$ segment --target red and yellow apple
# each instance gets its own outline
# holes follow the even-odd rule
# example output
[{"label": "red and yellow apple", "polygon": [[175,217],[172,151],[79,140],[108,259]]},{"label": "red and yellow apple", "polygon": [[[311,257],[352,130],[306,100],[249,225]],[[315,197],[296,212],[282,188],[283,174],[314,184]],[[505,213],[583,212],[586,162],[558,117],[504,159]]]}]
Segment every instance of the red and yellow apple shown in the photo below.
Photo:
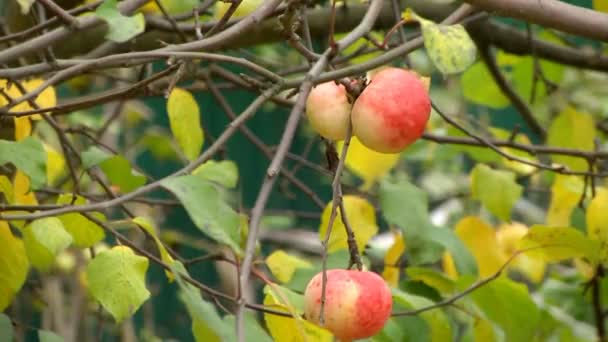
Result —
[{"label": "red and yellow apple", "polygon": [[[391,291],[384,280],[376,273],[364,271],[337,269],[326,270],[327,279],[325,291],[325,301],[323,317],[324,321],[322,326],[332,332],[340,341],[345,342],[369,337],[378,333],[390,317],[392,306],[392,300]],[[305,315],[307,319],[315,324],[320,325],[321,300],[322,296],[322,272],[314,276],[307,285],[305,292]]]},{"label": "red and yellow apple", "polygon": [[306,114],[312,127],[322,136],[328,139],[335,140],[342,140],[346,138],[350,117],[352,105],[348,100],[346,89],[343,85],[339,85],[332,81],[316,85],[310,92],[306,102]]},{"label": "red and yellow apple", "polygon": [[390,67],[381,70],[374,74],[370,84],[365,88],[353,105],[351,118],[353,127],[353,134],[358,137],[361,143],[367,147],[381,153],[395,153],[400,152],[418,139],[423,133],[431,111],[431,104],[428,92],[428,84],[414,72],[399,68]]}]

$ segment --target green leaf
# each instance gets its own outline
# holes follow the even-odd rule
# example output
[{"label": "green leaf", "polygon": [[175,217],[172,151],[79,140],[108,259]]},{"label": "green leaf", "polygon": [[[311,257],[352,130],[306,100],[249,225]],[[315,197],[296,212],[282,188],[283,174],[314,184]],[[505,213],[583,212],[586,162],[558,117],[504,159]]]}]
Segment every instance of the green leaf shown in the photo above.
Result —
[{"label": "green leaf", "polygon": [[607,264],[608,262],[608,189],[603,187],[597,187],[595,197],[590,201],[587,207],[586,218],[587,234],[589,238],[600,242],[600,258],[602,263]]},{"label": "green leaf", "polygon": [[275,278],[282,283],[286,283],[290,281],[297,268],[312,268],[312,264],[305,259],[289,254],[284,251],[279,249],[270,254],[266,259],[266,264]]},{"label": "green leaf", "polygon": [[20,290],[26,279],[29,268],[29,263],[23,242],[12,234],[8,223],[4,221],[0,221],[0,312],[5,310],[10,304],[13,298]]},{"label": "green leaf", "polygon": [[150,292],[147,290],[145,282],[146,272],[148,268],[148,258],[136,255],[128,246],[116,246],[109,250],[104,251],[98,254],[95,258],[91,260],[86,270],[86,275],[91,295],[114,317],[117,322],[121,322],[126,318],[135,313],[139,308],[150,296]]},{"label": "green leaf", "polygon": [[99,165],[106,175],[112,184],[118,186],[121,192],[126,193],[130,192],[142,186],[146,183],[146,177],[135,170],[133,170],[129,161],[121,155],[117,155],[104,161]]},{"label": "green leaf", "polygon": [[[473,159],[478,162],[484,162],[489,163],[496,162],[496,163],[500,162],[502,157],[496,152],[485,147],[470,146],[460,145],[451,145],[450,148],[458,151],[462,151],[466,153]],[[448,132],[449,136],[462,137],[468,137],[465,133],[458,129],[452,126],[448,127]]]},{"label": "green leaf", "polygon": [[[77,213],[70,213],[58,216],[67,232],[72,236],[74,245],[78,247],[85,248],[93,246],[96,243],[100,241],[105,237],[105,233],[102,227],[99,226],[82,215]],[[73,194],[60,194],[57,200],[57,204],[62,205],[82,205],[86,203],[86,199],[80,196],[76,196],[75,200]],[[105,216],[101,213],[95,212],[90,214],[100,220],[105,221]]]},{"label": "green leaf", "polygon": [[230,160],[217,161],[209,160],[201,165],[191,173],[203,179],[217,183],[227,188],[233,188],[237,185],[238,179],[238,168],[235,162]]},{"label": "green leaf", "polygon": [[[426,311],[420,314],[427,324],[430,330],[430,341],[435,342],[452,341],[453,339],[451,328],[448,318],[441,309],[435,309]],[[435,303],[426,298],[406,293],[397,289],[392,289],[393,298],[395,302],[407,308],[418,309],[430,306]]]},{"label": "green leaf", "polygon": [[51,331],[45,330],[38,330],[38,334],[39,342],[62,342],[64,341],[63,337],[62,337]]},{"label": "green leaf", "polygon": [[428,239],[435,242],[446,248],[451,254],[459,274],[468,275],[474,275],[478,274],[478,268],[475,259],[465,245],[452,230],[441,227],[430,227],[426,230],[427,238]]},{"label": "green leaf", "polygon": [[455,288],[455,284],[453,280],[447,277],[443,274],[439,272],[429,268],[417,267],[409,267],[405,270],[407,274],[410,279],[420,281],[436,289],[442,293],[449,293],[453,292]]},{"label": "green leaf", "polygon": [[14,195],[13,186],[10,180],[6,176],[2,175],[0,175],[0,193],[2,193],[6,202],[10,204],[14,203]]},{"label": "green leaf", "polygon": [[[254,313],[248,312],[250,313],[245,313],[245,326],[248,340],[258,342],[273,342],[273,341],[264,329],[260,325]],[[235,315],[226,315],[224,318],[224,322],[227,326],[231,327],[235,326]]]},{"label": "green leaf", "polygon": [[541,257],[547,261],[559,261],[572,258],[585,257],[593,263],[597,262],[599,255],[599,250],[600,246],[599,241],[590,239],[578,230],[574,228],[566,227],[551,227],[539,225],[533,225],[530,229],[526,236],[524,236],[520,242],[520,249],[533,249],[525,253],[531,256]]},{"label": "green leaf", "polygon": [[60,219],[56,217],[49,217],[36,220],[29,224],[23,230],[23,239],[29,260],[31,264],[42,271],[48,271],[53,264],[56,256],[70,245],[73,241],[72,237],[65,229]]},{"label": "green leaf", "polygon": [[495,109],[501,109],[507,107],[510,102],[505,96],[497,85],[483,62],[476,62],[462,74],[460,81],[462,91],[465,99],[473,103],[489,107]]},{"label": "green leaf", "polygon": [[465,70],[475,62],[477,51],[476,46],[462,25],[458,24],[449,26],[445,25],[437,24],[429,20],[424,19],[412,12],[412,16],[420,23],[424,40],[425,47],[430,58],[441,73],[446,74],[452,74],[459,73]]},{"label": "green leaf", "polygon": [[196,159],[200,152],[204,142],[204,135],[200,121],[200,110],[198,104],[190,92],[180,88],[174,88],[171,92],[167,101],[167,111],[169,119],[171,131],[176,139],[179,146],[187,159],[191,161]]},{"label": "green leaf", "polygon": [[[540,312],[528,292],[526,285],[514,282],[505,277],[501,277],[481,286],[469,295],[478,308],[482,311],[486,318],[498,325],[503,331],[507,341],[532,341],[537,329],[540,318]],[[459,286],[463,291],[474,283],[475,279],[471,277],[463,277],[459,282]]]},{"label": "green leaf", "polygon": [[143,14],[139,13],[130,17],[125,16],[121,14],[117,7],[117,0],[105,0],[97,9],[95,12],[98,16],[105,20],[108,25],[108,31],[106,34],[105,38],[119,43],[125,42],[144,32],[145,28],[145,20]]},{"label": "green leaf", "polygon": [[[5,341],[9,342],[13,341],[13,328],[12,323],[9,317],[5,314],[1,312],[0,313],[0,330],[5,336],[1,338],[0,337],[0,341]],[[0,305],[0,311],[2,311],[3,310]]]},{"label": "green leaf", "polygon": [[17,2],[19,5],[21,9],[21,14],[25,15],[25,14],[29,13],[30,10],[32,5],[37,1],[35,0],[17,0]]},{"label": "green leaf", "polygon": [[[571,107],[567,107],[554,120],[549,127],[547,139],[547,144],[556,147],[560,147],[584,150],[590,151],[594,149],[594,140],[596,136],[596,132],[594,120],[590,114],[584,112],[580,112]],[[560,155],[553,157],[553,161],[557,163],[563,164],[576,171],[587,171],[588,165],[584,159],[571,156],[564,156]]]},{"label": "green leaf", "polygon": [[201,336],[200,331],[207,331],[217,338],[221,341],[227,342],[236,340],[235,332],[232,326],[228,326],[220,317],[214,305],[202,299],[199,290],[191,284],[186,282],[181,275],[189,275],[182,264],[176,261],[172,265],[171,269],[179,286],[179,297],[186,307],[189,314],[193,321],[192,329],[198,341],[205,341],[214,339],[207,334]]},{"label": "green leaf", "polygon": [[98,165],[107,160],[112,158],[112,154],[102,150],[95,146],[90,147],[90,148],[83,152],[81,156],[83,168],[88,169],[94,166]]},{"label": "green leaf", "polygon": [[40,189],[46,182],[46,166],[47,156],[42,144],[36,138],[28,137],[18,142],[0,140],[0,165],[7,163],[12,163],[18,169],[22,171],[29,176],[32,189]]},{"label": "green leaf", "polygon": [[523,189],[515,180],[516,174],[509,171],[495,170],[483,164],[477,164],[471,173],[471,177],[472,197],[479,200],[488,210],[499,218],[504,221],[509,221],[512,207],[521,196]]},{"label": "green leaf", "polygon": [[[132,219],[132,222],[136,224],[146,231],[154,240],[157,246],[162,261],[169,265],[173,264],[174,260],[167,250],[162,241],[158,238],[154,224],[155,223],[148,218],[144,217],[136,217]],[[166,270],[165,269],[165,273],[169,281],[173,281],[174,277],[170,271]]]},{"label": "green leaf", "polygon": [[240,238],[240,217],[222,198],[216,188],[208,182],[203,180],[197,176],[189,175],[167,179],[162,182],[162,186],[169,190],[178,198],[185,208],[192,220],[199,229],[210,237],[231,247],[234,251],[241,252],[239,244]]},{"label": "green leaf", "polygon": [[168,133],[153,128],[146,131],[145,134],[138,143],[142,146],[144,150],[148,151],[157,159],[162,161],[169,160],[178,160],[177,149],[176,151],[175,145]]}]

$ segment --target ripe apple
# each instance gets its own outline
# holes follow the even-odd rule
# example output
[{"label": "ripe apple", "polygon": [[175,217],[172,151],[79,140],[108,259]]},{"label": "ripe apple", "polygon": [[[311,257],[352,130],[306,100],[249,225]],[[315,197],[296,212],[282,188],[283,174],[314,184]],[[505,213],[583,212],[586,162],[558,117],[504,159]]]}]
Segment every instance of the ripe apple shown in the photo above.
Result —
[{"label": "ripe apple", "polygon": [[350,117],[352,105],[348,100],[346,90],[343,85],[339,85],[332,81],[316,85],[311,91],[306,102],[306,113],[310,123],[317,132],[322,136],[328,139],[337,140],[342,140],[346,138]]},{"label": "ripe apple", "polygon": [[[324,327],[333,333],[340,341],[345,342],[369,337],[378,333],[390,317],[392,306],[392,298],[390,289],[382,278],[374,272],[340,269],[327,270],[326,295],[324,309]],[[306,318],[316,324],[320,324],[320,315],[322,291],[322,272],[314,276],[308,284],[305,293],[305,314]]]},{"label": "ripe apple", "polygon": [[389,67],[374,74],[370,84],[365,88],[354,104],[352,110],[352,116],[353,134],[367,147],[381,153],[399,153],[419,138],[423,133],[431,111],[431,105],[427,87],[422,79],[414,72],[399,68]]}]

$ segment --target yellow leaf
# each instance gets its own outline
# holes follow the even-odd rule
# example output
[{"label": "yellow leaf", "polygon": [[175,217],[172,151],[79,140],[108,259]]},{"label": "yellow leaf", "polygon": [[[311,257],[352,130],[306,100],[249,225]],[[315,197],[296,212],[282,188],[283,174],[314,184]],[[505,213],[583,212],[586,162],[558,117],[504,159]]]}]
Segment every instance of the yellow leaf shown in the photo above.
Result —
[{"label": "yellow leaf", "polygon": [[174,88],[171,93],[167,101],[167,111],[169,118],[171,130],[181,150],[187,159],[191,161],[197,158],[203,145],[204,137],[200,122],[200,110],[197,102],[189,91],[179,88]]},{"label": "yellow leaf", "polygon": [[[233,14],[231,18],[237,18],[245,16],[251,13],[256,9],[263,4],[263,0],[243,0],[236,10]],[[225,12],[230,8],[230,4],[226,2],[220,1],[216,1],[215,7],[214,18],[217,20],[221,19]]]},{"label": "yellow leaf", "polygon": [[494,330],[492,325],[489,321],[482,318],[476,318],[473,324],[473,333],[475,342],[492,342],[497,340],[497,336],[495,335]]},{"label": "yellow leaf", "polygon": [[[154,240],[157,246],[160,255],[163,262],[169,265],[173,264],[174,260],[167,250],[162,241],[158,238],[154,224],[150,219],[143,217],[136,217],[132,219],[132,222],[136,224],[146,231]],[[174,275],[169,271],[165,269],[165,273],[169,281],[170,282],[174,281]]]},{"label": "yellow leaf", "polygon": [[[549,128],[547,136],[547,144],[556,147],[563,147],[590,151],[594,149],[594,141],[596,134],[595,123],[593,117],[589,114],[584,112],[580,112],[571,107],[566,107],[553,121]],[[578,171],[585,171],[589,168],[587,162],[581,158],[570,156],[554,156],[552,161],[568,166],[570,169]]]},{"label": "yellow leaf", "polygon": [[282,283],[286,283],[290,281],[297,268],[312,268],[312,264],[306,260],[289,254],[282,250],[276,250],[266,258],[266,264],[276,279]]},{"label": "yellow leaf", "polygon": [[0,191],[4,196],[5,200],[10,204],[14,204],[14,195],[13,186],[10,180],[4,175],[0,175]]},{"label": "yellow leaf", "polygon": [[16,117],[14,118],[15,130],[15,141],[19,141],[31,135],[32,129],[32,127],[30,119],[26,116],[22,117]]},{"label": "yellow leaf", "polygon": [[48,184],[53,186],[59,178],[65,174],[66,170],[66,161],[61,153],[57,151],[49,145],[45,144],[43,146],[46,152],[47,156],[47,167],[46,171]]},{"label": "yellow leaf", "polygon": [[445,251],[442,256],[442,268],[444,272],[449,278],[453,279],[457,279],[459,275],[457,270],[455,264],[454,260],[451,254],[447,251]]},{"label": "yellow leaf", "polygon": [[[364,181],[363,185],[361,186],[362,190],[367,190],[379,179],[390,171],[396,164],[397,164],[400,154],[386,154],[377,152],[366,147],[353,135],[350,143],[345,163],[346,167]],[[339,141],[336,146],[339,154],[342,152],[343,141]]]},{"label": "yellow leaf", "polygon": [[[330,332],[302,319],[296,312],[295,318],[286,317],[264,313],[264,319],[269,332],[274,341],[281,342],[333,342],[333,336]],[[267,288],[263,304],[271,309],[284,312],[288,312],[294,314],[294,307],[289,303],[285,303],[287,300],[286,296]]]},{"label": "yellow leaf", "polygon": [[[39,108],[48,108],[56,106],[56,93],[54,87],[50,86],[43,90],[34,100]],[[0,88],[3,88],[7,95],[13,99],[21,98],[24,94],[21,91],[19,87],[14,84],[9,84],[4,80],[0,80]],[[26,92],[32,91],[42,84],[45,81],[41,79],[32,79],[34,80],[26,81],[21,83]],[[19,112],[33,110],[28,101],[25,101],[11,108],[9,112]],[[37,114],[28,117],[34,121],[41,119],[41,115]],[[0,103],[2,105],[6,104],[6,100],[1,96]]]},{"label": "yellow leaf", "polygon": [[393,245],[389,248],[384,258],[384,270],[382,276],[390,286],[397,287],[401,268],[398,264],[401,256],[404,252],[406,248],[405,241],[402,235],[401,231],[395,230],[393,233],[394,241]]},{"label": "yellow leaf", "polygon": [[495,274],[500,267],[505,263],[506,258],[500,249],[498,243],[494,229],[478,217],[474,216],[469,216],[460,220],[455,227],[455,231],[458,236],[464,243],[477,261],[480,277],[486,277]]},{"label": "yellow leaf", "polygon": [[17,170],[13,181],[14,199],[14,204],[31,205],[37,205],[38,203],[34,193],[30,191],[30,182],[29,177],[22,172]]},{"label": "yellow leaf", "polygon": [[[377,234],[378,229],[374,207],[366,199],[351,195],[344,195],[343,201],[349,223],[354,233],[358,248],[361,252],[370,238]],[[337,214],[333,224],[329,241],[328,248],[329,252],[348,248],[346,231],[342,221],[339,208],[336,209]],[[332,202],[329,202],[322,213],[321,222],[319,229],[319,236],[321,240],[325,239],[325,235],[328,227],[332,206]]]},{"label": "yellow leaf", "polygon": [[[73,238],[73,244],[77,247],[86,248],[91,247],[100,241],[104,239],[105,235],[103,228],[79,213],[69,213],[57,216],[61,221],[65,229]],[[62,194],[58,196],[56,204],[61,205],[83,205],[87,202],[85,198],[77,195],[75,199],[73,194]],[[101,221],[105,221],[105,216],[98,212],[92,212],[90,215]]]},{"label": "yellow leaf", "polygon": [[[511,224],[504,224],[500,226],[496,233],[496,237],[499,245],[503,253],[507,256],[511,256],[518,250],[519,242],[528,232],[528,228],[524,225],[520,223],[513,223]],[[528,277],[532,281],[539,284],[542,280],[545,272],[546,262],[540,259],[530,257],[524,253],[517,256],[510,264],[509,269],[516,269]]]},{"label": "yellow leaf", "polygon": [[604,12],[608,12],[608,0],[593,0],[593,8],[598,11]]},{"label": "yellow leaf", "polygon": [[584,183],[581,177],[576,176],[556,175],[551,190],[551,202],[547,213],[546,224],[550,226],[570,226],[570,218],[572,211],[577,205],[582,195],[584,188]]},{"label": "yellow leaf", "polygon": [[0,221],[0,312],[4,311],[10,304],[16,293],[18,293],[25,281],[29,268],[29,264],[23,242],[12,234],[10,229],[8,223],[4,221]]},{"label": "yellow leaf", "polygon": [[588,236],[592,239],[600,241],[600,258],[603,263],[608,262],[608,189],[603,187],[597,189],[596,195],[590,202],[587,208],[586,216],[587,232]]}]

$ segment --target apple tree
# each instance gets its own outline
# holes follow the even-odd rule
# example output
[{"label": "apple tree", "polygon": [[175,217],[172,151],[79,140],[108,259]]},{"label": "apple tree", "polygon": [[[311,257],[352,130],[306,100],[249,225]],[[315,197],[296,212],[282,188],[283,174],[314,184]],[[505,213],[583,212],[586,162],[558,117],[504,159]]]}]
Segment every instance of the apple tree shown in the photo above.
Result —
[{"label": "apple tree", "polygon": [[6,0],[0,4],[0,340],[83,341],[111,340],[276,341],[476,341],[606,341],[608,240],[608,58],[604,53],[608,39],[608,3],[603,0],[408,0]]}]

